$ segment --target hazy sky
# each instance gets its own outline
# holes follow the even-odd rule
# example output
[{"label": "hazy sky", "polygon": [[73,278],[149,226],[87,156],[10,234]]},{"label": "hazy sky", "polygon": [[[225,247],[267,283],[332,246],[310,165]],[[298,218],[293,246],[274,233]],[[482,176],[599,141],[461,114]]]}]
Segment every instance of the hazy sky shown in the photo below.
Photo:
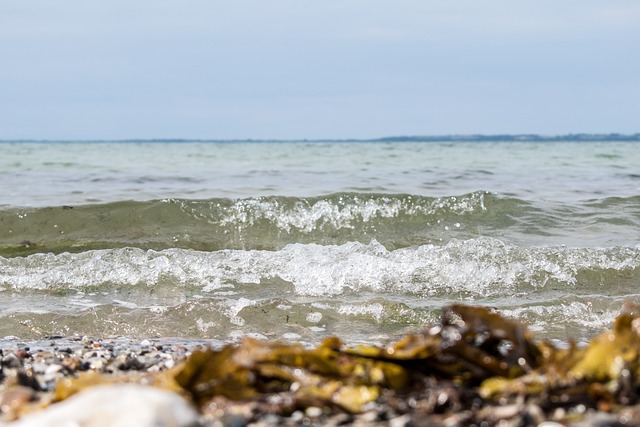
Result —
[{"label": "hazy sky", "polygon": [[34,138],[39,139],[205,138],[228,139],[366,138],[396,135],[611,132],[640,133],[640,0],[320,0],[199,0],[0,0],[0,139]]}]

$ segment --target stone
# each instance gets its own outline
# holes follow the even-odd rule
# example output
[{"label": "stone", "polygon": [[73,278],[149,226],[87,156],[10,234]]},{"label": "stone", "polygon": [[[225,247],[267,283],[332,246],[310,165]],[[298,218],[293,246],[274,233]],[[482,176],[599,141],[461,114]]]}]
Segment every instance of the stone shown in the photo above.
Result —
[{"label": "stone", "polygon": [[130,426],[143,427],[195,427],[200,426],[199,415],[193,406],[177,394],[147,386],[131,384],[116,384],[91,387],[64,401],[57,403],[42,411],[30,414],[13,423],[4,425],[8,427],[72,426],[95,427],[126,427]]}]

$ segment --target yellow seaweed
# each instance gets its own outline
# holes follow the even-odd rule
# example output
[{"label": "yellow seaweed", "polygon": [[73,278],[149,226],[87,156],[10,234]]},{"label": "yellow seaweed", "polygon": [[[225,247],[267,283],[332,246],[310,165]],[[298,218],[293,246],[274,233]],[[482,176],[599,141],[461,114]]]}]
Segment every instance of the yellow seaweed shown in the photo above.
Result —
[{"label": "yellow seaweed", "polygon": [[381,387],[400,389],[407,383],[408,377],[403,367],[388,362],[354,355],[340,351],[332,339],[313,349],[306,349],[299,345],[273,344],[246,338],[237,346],[227,346],[219,350],[208,349],[196,352],[183,364],[169,373],[182,388],[200,405],[218,395],[237,400],[245,400],[255,398],[261,394],[291,392],[295,398],[301,401],[312,400],[337,405],[351,412],[359,412],[363,406],[379,397]]}]

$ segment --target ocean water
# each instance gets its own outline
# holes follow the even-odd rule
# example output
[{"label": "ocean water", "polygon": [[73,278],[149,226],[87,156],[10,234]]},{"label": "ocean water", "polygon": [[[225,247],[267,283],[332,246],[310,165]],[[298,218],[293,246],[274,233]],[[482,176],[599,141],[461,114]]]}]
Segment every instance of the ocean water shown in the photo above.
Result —
[{"label": "ocean water", "polygon": [[459,302],[492,307],[507,316],[523,320],[541,338],[584,341],[608,328],[625,300],[640,300],[640,143],[588,142],[319,143],[309,142],[0,143],[0,338],[39,339],[53,335],[125,336],[134,339],[165,337],[234,341],[246,336],[313,343],[335,334],[349,342],[384,343],[437,321],[443,305]]}]

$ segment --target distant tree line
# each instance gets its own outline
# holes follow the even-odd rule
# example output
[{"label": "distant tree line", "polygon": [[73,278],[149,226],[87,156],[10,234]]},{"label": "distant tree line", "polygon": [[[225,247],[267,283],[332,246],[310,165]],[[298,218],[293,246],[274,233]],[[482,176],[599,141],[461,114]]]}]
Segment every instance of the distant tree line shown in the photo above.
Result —
[{"label": "distant tree line", "polygon": [[569,141],[614,141],[618,142],[627,141],[640,141],[640,133],[630,134],[611,133],[607,134],[595,134],[580,133],[576,134],[555,135],[551,136],[533,134],[509,134],[487,135],[452,135],[430,136],[395,136],[376,139],[373,141],[390,142],[418,142],[422,141],[429,142],[452,142],[456,141],[499,142],[503,141],[507,142],[528,141],[540,142]]}]

